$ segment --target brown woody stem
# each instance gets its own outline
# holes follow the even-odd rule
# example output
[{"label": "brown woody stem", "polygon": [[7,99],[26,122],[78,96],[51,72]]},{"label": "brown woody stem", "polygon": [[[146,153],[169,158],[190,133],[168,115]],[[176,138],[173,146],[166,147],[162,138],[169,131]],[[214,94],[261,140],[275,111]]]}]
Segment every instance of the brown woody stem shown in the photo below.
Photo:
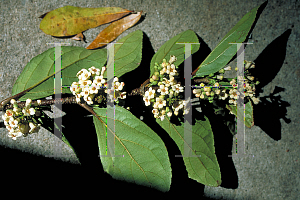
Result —
[{"label": "brown woody stem", "polygon": [[[41,100],[41,106],[56,104],[77,104],[75,96],[71,96],[73,97],[68,97],[60,99],[54,99],[46,100],[48,99]],[[30,88],[28,89],[4,100],[0,103],[0,110],[12,109],[13,107],[13,105],[9,103],[11,99],[18,99],[19,97],[27,92],[27,90],[32,89]],[[128,95],[129,96],[135,96],[137,95],[142,96],[145,94],[145,90],[149,89],[147,87],[147,86],[150,82],[150,79],[147,79],[140,87],[132,90]],[[193,80],[195,84],[202,83],[209,83],[209,80],[206,78],[195,78]],[[21,108],[25,107],[25,102],[19,102],[18,105],[19,108]],[[158,89],[158,87],[157,86],[153,86],[152,85],[153,89]],[[33,106],[36,102],[37,101],[32,101]]]}]

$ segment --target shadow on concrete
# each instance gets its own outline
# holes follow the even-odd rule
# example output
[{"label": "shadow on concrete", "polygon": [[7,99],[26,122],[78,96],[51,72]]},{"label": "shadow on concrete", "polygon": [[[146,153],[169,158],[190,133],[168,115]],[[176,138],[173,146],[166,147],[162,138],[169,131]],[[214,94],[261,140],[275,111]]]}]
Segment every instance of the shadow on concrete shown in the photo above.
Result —
[{"label": "shadow on concrete", "polygon": [[[254,112],[254,124],[259,127],[265,132],[273,139],[277,141],[281,139],[281,126],[280,119],[282,118],[286,123],[290,123],[292,121],[290,119],[286,118],[287,110],[286,108],[291,105],[288,102],[282,101],[280,95],[274,96],[277,94],[285,90],[286,89],[276,86],[273,92],[269,96],[260,97],[261,102],[258,104],[253,106]],[[255,62],[255,68],[249,70],[254,77],[257,77],[260,82],[256,87],[256,93],[263,93],[263,87],[272,81],[278,73],[284,62],[285,58],[288,39],[291,33],[291,29],[289,29],[278,37],[267,46],[257,58],[254,62]]]}]

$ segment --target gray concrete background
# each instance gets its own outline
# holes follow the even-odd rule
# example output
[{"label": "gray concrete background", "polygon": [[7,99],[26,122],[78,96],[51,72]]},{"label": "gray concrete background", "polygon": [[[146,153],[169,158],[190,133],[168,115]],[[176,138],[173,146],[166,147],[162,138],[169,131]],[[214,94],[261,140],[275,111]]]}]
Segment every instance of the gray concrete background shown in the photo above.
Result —
[{"label": "gray concrete background", "polygon": [[[260,94],[261,98],[268,96],[278,87],[285,89],[278,93],[281,97],[281,103],[267,103],[267,98],[262,105],[256,107],[255,120],[256,125],[250,129],[246,128],[246,134],[245,141],[247,154],[255,155],[252,157],[236,157],[232,159],[238,183],[236,187],[204,187],[205,196],[218,199],[299,199],[300,178],[299,156],[300,151],[299,120],[299,95],[297,86],[300,81],[299,37],[300,3],[296,0],[285,1],[281,0],[269,2],[261,14],[252,33],[252,37],[249,41],[255,43],[246,47],[245,60],[257,61],[257,76],[265,80]],[[206,0],[198,1],[185,1],[129,0],[103,1],[89,0],[67,1],[1,0],[0,5],[1,11],[0,42],[1,46],[0,57],[0,101],[10,96],[13,85],[27,63],[34,57],[50,48],[46,43],[55,42],[69,42],[74,46],[86,47],[106,25],[89,30],[85,32],[88,44],[68,39],[63,40],[44,34],[39,28],[40,19],[38,18],[41,14],[66,5],[85,7],[102,7],[115,6],[137,11],[142,10],[147,13],[145,19],[139,24],[123,33],[119,38],[123,37],[136,30],[140,29],[148,36],[154,50],[157,51],[162,44],[177,34],[188,29],[195,31],[198,35],[208,46],[212,50],[229,30],[251,9],[263,3],[263,0],[249,1],[226,0],[222,1],[210,1]],[[73,177],[72,181],[77,181],[71,172],[67,175],[58,173],[64,170],[78,170],[79,162],[71,149],[52,134],[44,129],[35,134],[14,141],[7,137],[7,129],[0,127],[1,166],[7,165],[6,170],[15,170],[20,168],[11,165],[27,166],[36,159],[42,160],[44,164],[34,163],[39,168],[46,167],[49,179],[49,165],[58,174],[69,178]],[[46,156],[52,155],[57,144],[62,144],[63,156],[42,159]],[[220,164],[222,175],[226,180],[230,179],[225,165]],[[227,135],[230,142],[235,143],[235,137]],[[235,65],[236,59],[230,64]],[[173,171],[173,178],[177,176]],[[60,169],[54,168],[59,165]],[[77,135],[82,133],[72,133]],[[43,168],[39,172],[43,173]]]}]

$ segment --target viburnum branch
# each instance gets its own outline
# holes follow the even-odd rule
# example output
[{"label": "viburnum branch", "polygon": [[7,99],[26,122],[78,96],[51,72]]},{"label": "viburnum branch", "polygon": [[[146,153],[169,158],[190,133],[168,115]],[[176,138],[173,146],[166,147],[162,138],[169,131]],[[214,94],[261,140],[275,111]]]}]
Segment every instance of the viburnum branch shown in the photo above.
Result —
[{"label": "viburnum branch", "polygon": [[[39,100],[42,102],[38,105],[40,106],[43,106],[55,104],[77,104],[75,96],[71,96],[73,97],[67,97],[59,99],[49,99]],[[24,108],[26,103],[25,101],[23,102],[21,102],[17,103],[18,107],[20,108]],[[4,106],[4,110],[11,109],[13,108],[13,105],[11,104],[6,104],[6,106]],[[37,104],[37,101],[32,101],[33,106],[34,105]]]}]

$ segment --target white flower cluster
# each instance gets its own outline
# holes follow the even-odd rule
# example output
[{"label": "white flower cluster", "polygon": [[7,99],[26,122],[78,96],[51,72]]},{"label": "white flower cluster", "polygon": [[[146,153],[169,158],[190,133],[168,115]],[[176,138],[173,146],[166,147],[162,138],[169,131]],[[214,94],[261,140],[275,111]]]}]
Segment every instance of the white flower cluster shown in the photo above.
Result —
[{"label": "white flower cluster", "polygon": [[[33,116],[39,116],[41,111],[37,111],[35,108],[31,107],[32,101],[31,99],[27,99],[26,102],[25,106],[23,109],[19,108],[17,102],[13,99],[9,102],[13,105],[13,109],[7,109],[4,115],[2,115],[2,119],[4,120],[4,123],[9,132],[8,136],[12,138],[14,141],[18,137],[23,136],[21,135],[26,136],[29,134],[38,132],[41,125],[37,123],[33,120]],[[40,105],[41,101],[42,100],[37,100],[36,105],[34,106],[36,106]]]},{"label": "white flower cluster", "polygon": [[[82,99],[88,103],[90,105],[94,103],[93,101],[97,95],[98,94],[100,93],[100,88],[107,88],[107,82],[104,78],[103,76],[106,69],[106,67],[102,67],[101,73],[100,74],[100,69],[96,68],[93,66],[87,70],[83,69],[78,72],[76,76],[79,78],[79,82],[73,82],[70,88],[71,91],[76,97],[77,104],[78,103],[82,101]],[[118,82],[118,78],[116,76],[113,81],[114,85],[111,89],[104,89],[105,93],[109,93],[110,98],[113,102],[113,100],[117,101],[119,99],[117,98],[125,99],[126,97],[126,92],[119,92],[123,89],[124,83],[125,82]],[[114,94],[114,90],[115,88],[115,92]]]},{"label": "white flower cluster", "polygon": [[[219,89],[219,83],[214,79],[213,74],[209,76],[213,78],[209,80],[215,84],[211,87],[212,86],[207,86],[203,83],[200,84],[201,89],[194,89],[193,92],[194,93],[196,97],[198,97],[202,99],[208,99],[211,103],[217,95],[219,100],[224,100],[228,99],[228,103],[235,105],[237,104],[236,100],[237,100],[240,93],[237,89],[237,86],[236,79],[232,79],[229,84],[234,88],[230,89]],[[259,98],[254,97],[255,93],[255,87],[259,82],[254,83],[254,77],[248,75],[249,73],[247,70],[255,67],[254,62],[244,61],[244,65],[247,79],[244,79],[244,77],[239,77],[239,80],[244,80],[244,93],[245,97],[249,96],[255,104],[259,104]],[[219,71],[219,73],[224,73],[224,71],[232,70],[230,66],[227,67]],[[216,79],[222,80],[223,76],[218,75],[217,74]]]},{"label": "white flower cluster", "polygon": [[[175,76],[179,75],[174,64],[173,63],[178,59],[174,56],[170,56],[169,63],[164,59],[162,63],[159,66],[156,62],[155,67],[155,71],[150,79],[150,83],[151,87],[145,92],[143,99],[147,107],[152,103],[153,104],[153,108],[152,112],[155,118],[160,118],[162,122],[165,116],[171,117],[173,113],[177,116],[180,109],[184,109],[187,103],[185,100],[179,99],[179,94],[184,91],[182,86],[176,82],[174,75]],[[189,111],[185,109],[183,114],[187,114]],[[152,88],[158,88],[156,90]],[[172,107],[172,109],[169,108]]]}]

